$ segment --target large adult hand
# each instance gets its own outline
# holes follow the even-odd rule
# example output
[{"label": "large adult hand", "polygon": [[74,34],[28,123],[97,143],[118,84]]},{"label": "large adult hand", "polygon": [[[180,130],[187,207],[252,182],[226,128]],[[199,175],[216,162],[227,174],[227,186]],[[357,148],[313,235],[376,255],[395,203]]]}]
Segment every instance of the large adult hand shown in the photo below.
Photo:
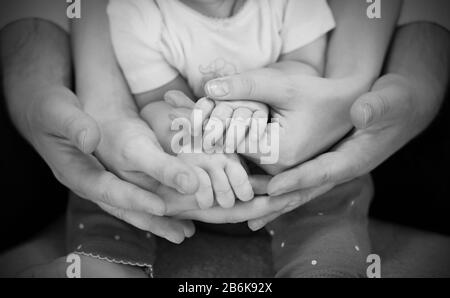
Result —
[{"label": "large adult hand", "polygon": [[[179,244],[185,237],[190,237],[194,231],[193,224],[174,220],[160,216],[165,214],[166,209],[164,201],[157,195],[121,179],[105,169],[103,165],[91,154],[101,145],[101,132],[97,123],[92,118],[82,111],[77,97],[67,88],[62,87],[44,90],[41,95],[36,94],[36,100],[31,102],[23,113],[24,117],[14,121],[26,121],[27,132],[26,136],[48,164],[59,181],[80,196],[92,201],[113,215],[141,229],[146,230]],[[159,171],[164,174],[155,175],[168,184],[175,185],[170,180],[176,181],[176,177],[172,172],[162,171],[161,164],[157,164],[151,173]],[[122,140],[121,134],[117,133],[118,140]],[[187,191],[193,188],[188,186]],[[150,152],[144,151],[145,155]]]},{"label": "large adult hand", "polygon": [[[266,68],[252,71],[233,76],[210,81],[205,88],[207,95],[217,101],[250,100],[258,101],[266,104],[271,108],[272,122],[279,122],[279,141],[274,138],[277,134],[269,133],[271,140],[270,144],[272,151],[279,152],[279,157],[274,163],[261,165],[264,170],[273,175],[281,172],[309,159],[333,145],[352,128],[348,111],[352,102],[356,99],[357,93],[349,82],[344,80],[331,80],[299,74],[291,74],[272,68]],[[261,156],[243,153],[248,158],[258,161]]]},{"label": "large adult hand", "polygon": [[[259,229],[282,214],[290,211],[326,193],[335,186],[370,172],[372,170],[400,148],[418,133],[414,120],[414,107],[412,89],[408,81],[402,77],[394,75],[387,75],[379,80],[374,86],[372,91],[359,98],[353,105],[351,109],[351,120],[357,129],[348,137],[329,152],[322,155],[295,168],[275,176],[268,184],[267,191],[274,201],[283,197],[283,201],[292,201],[279,210],[268,211],[272,206],[267,208],[267,216],[249,221],[249,226],[255,230]],[[299,95],[302,99],[310,87],[294,77],[282,77],[273,75],[268,79],[255,73],[250,73],[213,81],[206,85],[206,91],[209,96],[217,100],[251,99],[264,101],[271,106],[284,102],[288,99],[295,100]],[[308,83],[317,92],[327,96],[331,95],[326,84],[315,84]],[[299,127],[304,119],[298,119]]]},{"label": "large adult hand", "polygon": [[[255,230],[259,229],[282,214],[292,210],[323,194],[329,189],[369,173],[407,143],[423,129],[423,124],[417,125],[417,113],[414,101],[414,88],[408,80],[398,75],[385,75],[377,81],[370,92],[360,97],[352,106],[351,113],[352,122],[356,128],[352,133],[329,152],[324,154],[293,169],[275,176],[268,185],[268,193],[275,198],[297,193],[297,196],[292,196],[290,206],[284,210],[278,210],[267,216],[249,222],[250,227]],[[305,192],[314,192],[313,196],[306,197],[301,194]]]},{"label": "large adult hand", "polygon": [[100,143],[95,152],[102,164],[120,178],[132,184],[141,191],[146,191],[150,197],[145,200],[148,207],[144,208],[141,203],[127,213],[121,208],[107,208],[108,206],[101,205],[102,208],[120,218],[126,217],[133,220],[137,215],[146,213],[153,220],[152,227],[157,231],[151,230],[149,231],[169,239],[170,241],[179,243],[186,237],[194,235],[194,225],[189,221],[184,222],[167,217],[161,217],[155,215],[168,215],[165,202],[164,208],[156,211],[148,208],[149,198],[153,200],[162,198],[158,193],[162,188],[170,188],[179,193],[186,195],[192,195],[198,190],[199,184],[195,170],[175,157],[164,152],[149,126],[133,111],[113,115],[96,116],[102,135]]}]

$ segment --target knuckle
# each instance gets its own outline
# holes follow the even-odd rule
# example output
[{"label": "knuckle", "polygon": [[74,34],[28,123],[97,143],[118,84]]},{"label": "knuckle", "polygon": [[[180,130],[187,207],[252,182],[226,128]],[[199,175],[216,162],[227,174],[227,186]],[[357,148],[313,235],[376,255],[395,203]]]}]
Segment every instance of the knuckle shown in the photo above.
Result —
[{"label": "knuckle", "polygon": [[81,118],[77,115],[71,115],[71,116],[66,118],[62,123],[62,127],[61,127],[63,135],[64,133],[65,135],[65,137],[69,137],[68,135],[78,122],[80,119]]},{"label": "knuckle", "polygon": [[245,76],[242,79],[243,90],[244,90],[245,95],[251,98],[255,97],[257,89],[256,81],[251,77]]},{"label": "knuckle", "polygon": [[294,100],[298,98],[299,96],[299,91],[293,79],[291,78],[289,78],[285,80],[284,84],[283,93],[283,97],[287,100]]},{"label": "knuckle", "polygon": [[124,209],[114,208],[113,211],[114,214],[113,215],[120,219],[125,221],[127,220],[126,215],[126,213]]},{"label": "knuckle", "polygon": [[331,178],[330,172],[326,169],[319,175],[318,180],[318,184],[322,185],[326,184],[330,182]]},{"label": "knuckle", "polygon": [[318,162],[321,170],[318,176],[317,183],[320,185],[322,185],[330,183],[333,177],[331,176],[333,176],[330,169],[329,164],[326,159],[325,157],[320,158],[319,156]]},{"label": "knuckle", "polygon": [[114,201],[113,186],[115,179],[116,178],[112,175],[107,175],[104,181],[104,186],[103,186],[101,191],[100,194],[101,201],[107,204],[112,205],[112,204]]},{"label": "knuckle", "polygon": [[139,152],[141,147],[142,149],[145,146],[147,139],[145,136],[138,135],[130,138],[126,141],[121,150],[120,155],[124,161],[133,161],[136,155],[136,152]]},{"label": "knuckle", "polygon": [[369,106],[373,106],[377,115],[374,115],[381,117],[389,113],[390,108],[389,104],[389,100],[385,94],[381,92],[376,92],[378,93],[374,93],[374,97],[373,99],[374,101],[372,105],[369,102]]}]

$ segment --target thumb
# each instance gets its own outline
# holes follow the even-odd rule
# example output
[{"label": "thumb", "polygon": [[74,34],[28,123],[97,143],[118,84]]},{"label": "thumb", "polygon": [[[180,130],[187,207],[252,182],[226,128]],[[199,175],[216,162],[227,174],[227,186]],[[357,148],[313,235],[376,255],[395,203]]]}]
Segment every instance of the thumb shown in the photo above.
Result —
[{"label": "thumb", "polygon": [[205,92],[207,96],[215,100],[223,101],[224,100],[253,100],[261,102],[274,107],[286,102],[293,97],[293,91],[297,90],[288,76],[282,74],[277,70],[265,68],[240,74],[222,78],[209,81],[205,86]]},{"label": "thumb", "polygon": [[411,97],[405,84],[401,79],[391,76],[386,76],[378,80],[371,92],[365,94],[356,100],[351,109],[351,116],[354,126],[359,129],[367,129],[375,125],[379,125],[394,119],[402,119],[406,113],[410,113],[412,106]]},{"label": "thumb", "polygon": [[90,154],[96,150],[101,138],[100,130],[95,120],[92,118],[81,109],[78,100],[74,94],[68,91],[67,92],[55,95],[44,103],[41,108],[42,114],[43,115],[42,120],[47,131],[54,133],[56,135],[67,139],[82,152],[86,154]]}]

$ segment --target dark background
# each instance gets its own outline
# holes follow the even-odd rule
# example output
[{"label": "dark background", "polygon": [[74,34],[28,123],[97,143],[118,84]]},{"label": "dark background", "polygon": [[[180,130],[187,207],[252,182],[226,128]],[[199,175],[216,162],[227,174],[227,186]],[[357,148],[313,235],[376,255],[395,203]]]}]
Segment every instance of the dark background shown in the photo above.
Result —
[{"label": "dark background", "polygon": [[427,130],[374,171],[375,189],[375,199],[371,207],[371,215],[377,218],[450,235],[450,181],[449,177],[450,165],[450,99],[447,91],[447,95],[439,115]]},{"label": "dark background", "polygon": [[[448,217],[450,216],[450,182],[447,172],[450,167],[450,140],[449,136],[450,118],[450,102],[446,100],[443,109],[429,129],[378,168],[374,173],[376,195],[371,210],[372,217],[450,235],[450,226]],[[5,110],[3,98],[1,98],[0,113],[0,168],[1,172],[0,187],[1,208],[0,225],[0,251],[27,239],[43,229],[63,214],[67,200],[67,190],[56,181],[45,163],[17,133],[11,124]]]}]

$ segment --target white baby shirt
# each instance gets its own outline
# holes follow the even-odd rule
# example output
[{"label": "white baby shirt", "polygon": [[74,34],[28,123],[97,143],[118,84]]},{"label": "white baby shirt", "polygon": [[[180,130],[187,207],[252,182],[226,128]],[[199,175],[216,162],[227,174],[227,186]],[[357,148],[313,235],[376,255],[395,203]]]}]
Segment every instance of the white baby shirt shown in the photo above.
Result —
[{"label": "white baby shirt", "polygon": [[227,18],[214,18],[203,15],[177,0],[110,0],[108,10],[113,46],[118,60],[133,94],[137,94],[153,90],[168,83],[182,74],[197,97],[204,96],[203,86],[209,80],[263,67],[278,61],[281,54],[288,53],[307,45],[333,29],[335,25],[332,13],[325,0],[247,0],[234,16]]}]

